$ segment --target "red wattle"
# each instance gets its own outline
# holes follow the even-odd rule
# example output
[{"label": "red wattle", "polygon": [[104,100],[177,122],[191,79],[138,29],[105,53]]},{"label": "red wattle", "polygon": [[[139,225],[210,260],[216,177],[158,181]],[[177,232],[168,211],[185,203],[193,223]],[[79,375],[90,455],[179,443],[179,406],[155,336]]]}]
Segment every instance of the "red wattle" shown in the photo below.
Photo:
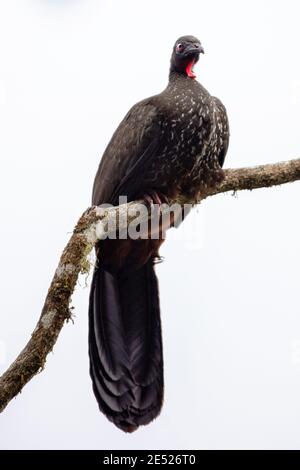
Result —
[{"label": "red wattle", "polygon": [[186,67],[186,74],[191,78],[196,78],[196,76],[192,69],[192,68],[194,64],[194,60],[190,61]]}]

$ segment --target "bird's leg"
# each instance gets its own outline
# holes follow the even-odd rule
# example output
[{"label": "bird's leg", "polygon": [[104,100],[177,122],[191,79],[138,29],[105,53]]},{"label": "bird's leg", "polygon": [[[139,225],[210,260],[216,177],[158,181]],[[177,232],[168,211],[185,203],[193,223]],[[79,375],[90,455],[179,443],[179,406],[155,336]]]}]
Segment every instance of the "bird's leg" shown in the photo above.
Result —
[{"label": "bird's leg", "polygon": [[[154,189],[147,189],[140,198],[143,200],[148,210],[151,217],[151,221],[148,221],[148,237],[157,240],[164,240],[166,230],[170,227],[170,223],[166,223],[162,218],[161,212],[161,207],[164,203],[169,205],[168,197],[162,193]],[[159,256],[157,254],[155,257]]]}]

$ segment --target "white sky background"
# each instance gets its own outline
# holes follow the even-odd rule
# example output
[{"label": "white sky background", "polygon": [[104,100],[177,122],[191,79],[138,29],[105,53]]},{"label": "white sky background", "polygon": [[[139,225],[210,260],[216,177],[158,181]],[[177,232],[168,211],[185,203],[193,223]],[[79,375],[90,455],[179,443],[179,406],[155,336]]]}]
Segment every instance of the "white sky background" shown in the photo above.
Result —
[{"label": "white sky background", "polygon": [[[60,254],[81,212],[89,205],[93,179],[102,153],[117,125],[132,104],[163,89],[167,82],[169,59],[173,42],[183,33],[200,37],[206,52],[197,67],[198,79],[226,104],[231,124],[231,143],[226,162],[228,168],[300,157],[299,122],[300,91],[299,32],[300,1],[228,1],[55,0],[0,0],[0,188],[1,222],[0,371],[4,371],[29,338],[37,320]],[[171,233],[162,251],[166,261],[159,267],[165,359],[165,404],[159,420],[131,435],[124,434],[108,422],[98,411],[89,380],[87,349],[87,315],[88,291],[82,279],[74,297],[75,322],[65,326],[42,374],[31,381],[0,417],[0,448],[61,448],[181,449],[198,448],[300,448],[300,397],[299,207],[300,183],[284,187],[239,194],[238,198],[222,195],[209,199],[188,218],[189,234],[197,226],[197,239],[179,240]]]}]

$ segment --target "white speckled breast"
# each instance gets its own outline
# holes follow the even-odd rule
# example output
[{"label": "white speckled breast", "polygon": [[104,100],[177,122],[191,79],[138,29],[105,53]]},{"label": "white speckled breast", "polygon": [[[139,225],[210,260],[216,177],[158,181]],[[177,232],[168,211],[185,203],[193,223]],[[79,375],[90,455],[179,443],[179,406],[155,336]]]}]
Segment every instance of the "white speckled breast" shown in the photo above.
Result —
[{"label": "white speckled breast", "polygon": [[171,80],[165,92],[153,98],[153,104],[159,105],[160,122],[163,146],[159,150],[159,152],[147,174],[145,180],[150,187],[156,187],[171,197],[179,195],[188,200],[195,200],[199,191],[215,185],[223,179],[223,172],[221,168],[227,150],[229,135],[229,127],[225,108],[219,100],[211,96],[197,81],[185,77],[177,78],[175,82]]}]

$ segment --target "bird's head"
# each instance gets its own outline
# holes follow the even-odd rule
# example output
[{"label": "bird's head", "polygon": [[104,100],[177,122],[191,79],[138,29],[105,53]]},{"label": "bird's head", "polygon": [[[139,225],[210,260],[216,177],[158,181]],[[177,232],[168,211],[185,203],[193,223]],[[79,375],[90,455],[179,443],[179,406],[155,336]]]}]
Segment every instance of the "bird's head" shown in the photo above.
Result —
[{"label": "bird's head", "polygon": [[176,72],[187,76],[191,78],[195,78],[196,76],[193,70],[194,65],[198,62],[200,54],[205,52],[200,42],[196,37],[190,36],[181,36],[175,43],[171,57],[171,61],[170,72]]}]

